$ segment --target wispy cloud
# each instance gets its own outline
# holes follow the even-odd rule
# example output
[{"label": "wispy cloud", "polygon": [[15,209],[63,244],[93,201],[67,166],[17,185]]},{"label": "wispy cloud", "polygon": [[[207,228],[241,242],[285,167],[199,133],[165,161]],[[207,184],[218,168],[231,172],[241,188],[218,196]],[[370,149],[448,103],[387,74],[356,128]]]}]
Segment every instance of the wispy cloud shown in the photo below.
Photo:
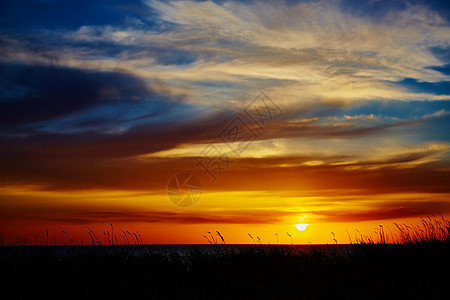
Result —
[{"label": "wispy cloud", "polygon": [[[47,56],[59,63],[81,68],[98,69],[120,69],[150,80],[158,78],[177,88],[190,90],[190,100],[200,97],[205,103],[211,101],[208,88],[203,86],[203,82],[229,83],[255,89],[270,83],[269,88],[275,94],[289,103],[310,99],[333,99],[350,100],[373,99],[448,99],[448,94],[439,96],[428,93],[417,93],[392,84],[407,77],[421,81],[436,82],[445,80],[449,77],[429,67],[444,64],[432,53],[431,48],[448,46],[450,31],[447,21],[434,12],[422,6],[410,6],[402,11],[394,11],[375,20],[347,12],[335,1],[320,1],[300,3],[296,5],[271,4],[266,2],[248,4],[233,2],[216,3],[212,2],[177,1],[165,2],[147,1],[149,8],[154,11],[162,24],[170,24],[156,29],[104,26],[82,26],[77,31],[55,32],[46,30],[40,34],[54,41],[62,36],[65,42],[57,44],[65,50],[56,52],[51,45],[43,45],[39,52],[34,54],[28,49],[17,49],[13,42],[8,44],[5,59],[41,61]],[[82,47],[71,45],[81,42],[86,44]],[[193,85],[192,89],[186,88],[186,84]],[[172,53],[174,59],[166,59]],[[105,48],[97,46],[102,42]],[[230,100],[217,97],[221,101]]]}]

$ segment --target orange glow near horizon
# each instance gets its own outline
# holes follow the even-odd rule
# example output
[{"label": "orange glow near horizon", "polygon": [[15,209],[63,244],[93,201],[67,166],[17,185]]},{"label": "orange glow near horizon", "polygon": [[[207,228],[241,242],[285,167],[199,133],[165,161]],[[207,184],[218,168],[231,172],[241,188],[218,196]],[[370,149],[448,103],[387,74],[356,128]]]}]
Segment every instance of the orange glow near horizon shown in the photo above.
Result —
[{"label": "orange glow near horizon", "polygon": [[[373,200],[379,205],[381,200],[387,203],[407,203],[408,199],[422,199],[425,194],[346,195],[332,197],[315,195],[300,197],[293,192],[240,191],[230,192],[204,192],[201,200],[194,207],[182,208],[174,206],[163,193],[147,193],[143,191],[89,191],[77,192],[39,191],[33,188],[21,191],[17,189],[1,189],[1,195],[15,201],[14,206],[2,207],[2,211],[9,209],[8,216],[3,215],[0,224],[3,243],[46,244],[47,240],[45,233],[48,229],[50,243],[62,244],[71,243],[62,231],[66,231],[76,243],[90,244],[89,229],[95,232],[101,243],[111,243],[110,231],[115,233],[114,243],[136,243],[136,232],[145,244],[205,244],[209,242],[203,237],[207,231],[214,232],[219,231],[229,244],[250,244],[256,241],[265,244],[322,244],[333,243],[332,231],[336,236],[337,242],[346,244],[356,240],[362,234],[376,238],[380,224],[389,230],[388,240],[395,241],[395,231],[394,222],[420,224],[420,215],[412,217],[378,219],[378,212],[367,209]],[[446,196],[438,194],[433,196],[434,201]],[[347,215],[336,214],[336,211],[346,211]],[[373,212],[372,220],[367,220]],[[128,231],[125,236],[121,230]],[[428,202],[432,195],[428,194]],[[255,238],[250,240],[249,234]]]},{"label": "orange glow near horizon", "polygon": [[[113,244],[136,244],[135,233],[139,235],[139,244],[141,237],[144,244],[209,244],[203,236],[209,231],[213,233],[219,230],[227,244],[250,244],[254,243],[269,244],[334,244],[332,232],[334,233],[338,244],[347,244],[356,242],[362,236],[370,237],[375,241],[380,240],[376,232],[381,224],[387,231],[387,243],[398,241],[398,234],[393,223],[397,222],[409,225],[421,225],[420,218],[410,218],[406,219],[397,219],[378,221],[354,222],[349,224],[337,223],[325,223],[309,224],[305,229],[300,231],[292,225],[284,224],[249,224],[245,225],[233,224],[184,225],[178,224],[154,224],[130,222],[112,223],[113,227],[107,222],[87,223],[76,225],[68,225],[63,222],[59,223],[41,223],[37,225],[33,222],[8,222],[12,229],[4,232],[2,238],[5,245],[15,244],[46,245],[46,231],[49,231],[49,244],[71,244],[71,242],[62,231],[66,231],[76,244],[91,244],[87,228],[91,229],[97,236],[102,244],[110,244],[109,235],[112,231],[116,236]],[[249,233],[253,236],[253,240],[249,237]],[[122,228],[127,234],[121,233]],[[213,235],[219,240],[218,235]]]}]

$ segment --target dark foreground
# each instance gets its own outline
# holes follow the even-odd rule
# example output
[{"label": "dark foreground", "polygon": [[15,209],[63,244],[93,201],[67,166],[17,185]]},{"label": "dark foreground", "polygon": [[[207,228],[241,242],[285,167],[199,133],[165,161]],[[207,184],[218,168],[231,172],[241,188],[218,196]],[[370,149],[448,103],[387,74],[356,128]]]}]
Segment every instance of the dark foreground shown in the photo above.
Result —
[{"label": "dark foreground", "polygon": [[0,293],[3,299],[110,298],[114,299],[136,297],[147,299],[391,299],[445,299],[450,293],[450,247],[447,242],[434,244],[384,245],[316,246],[230,246],[222,245],[182,247],[147,246],[77,246],[0,247],[0,268],[2,277]]}]

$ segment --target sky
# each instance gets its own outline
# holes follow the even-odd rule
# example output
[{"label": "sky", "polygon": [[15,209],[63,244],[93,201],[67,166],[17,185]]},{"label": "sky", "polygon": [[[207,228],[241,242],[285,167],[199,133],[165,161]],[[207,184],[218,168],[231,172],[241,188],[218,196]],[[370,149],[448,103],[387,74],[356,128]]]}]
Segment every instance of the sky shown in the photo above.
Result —
[{"label": "sky", "polygon": [[333,243],[334,233],[338,242],[347,243],[361,232],[370,236],[381,224],[393,227],[393,222],[413,222],[434,214],[450,215],[450,6],[447,1],[403,0],[383,1],[313,0],[301,1],[84,1],[18,1],[0,2],[0,243],[44,243],[47,229],[53,242],[63,244],[69,242],[62,230],[81,243],[89,243],[88,227],[100,234],[112,226],[140,234],[144,243],[208,243],[206,231],[221,232],[228,243],[283,243]]}]

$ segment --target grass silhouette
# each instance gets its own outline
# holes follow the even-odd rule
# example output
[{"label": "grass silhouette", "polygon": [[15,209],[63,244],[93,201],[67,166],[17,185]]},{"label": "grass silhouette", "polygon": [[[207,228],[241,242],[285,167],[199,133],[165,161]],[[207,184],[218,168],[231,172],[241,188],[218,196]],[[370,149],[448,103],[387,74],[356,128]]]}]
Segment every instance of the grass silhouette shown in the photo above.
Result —
[{"label": "grass silhouette", "polygon": [[[174,248],[146,247],[138,234],[120,229],[125,245],[120,245],[107,234],[101,237],[89,229],[91,246],[30,246],[32,251],[24,251],[28,246],[14,247],[1,247],[0,265],[2,274],[1,289],[5,298],[124,298],[137,297],[153,299],[315,299],[384,299],[388,298],[409,299],[442,299],[448,292],[450,257],[450,222],[442,217],[423,219],[421,225],[396,224],[393,231],[380,225],[375,238],[361,235],[351,245],[262,245],[255,242],[251,245],[231,245],[225,243],[225,238],[218,232],[204,235],[211,245],[193,246],[185,251],[179,251]],[[111,237],[114,230],[111,223]]]}]

